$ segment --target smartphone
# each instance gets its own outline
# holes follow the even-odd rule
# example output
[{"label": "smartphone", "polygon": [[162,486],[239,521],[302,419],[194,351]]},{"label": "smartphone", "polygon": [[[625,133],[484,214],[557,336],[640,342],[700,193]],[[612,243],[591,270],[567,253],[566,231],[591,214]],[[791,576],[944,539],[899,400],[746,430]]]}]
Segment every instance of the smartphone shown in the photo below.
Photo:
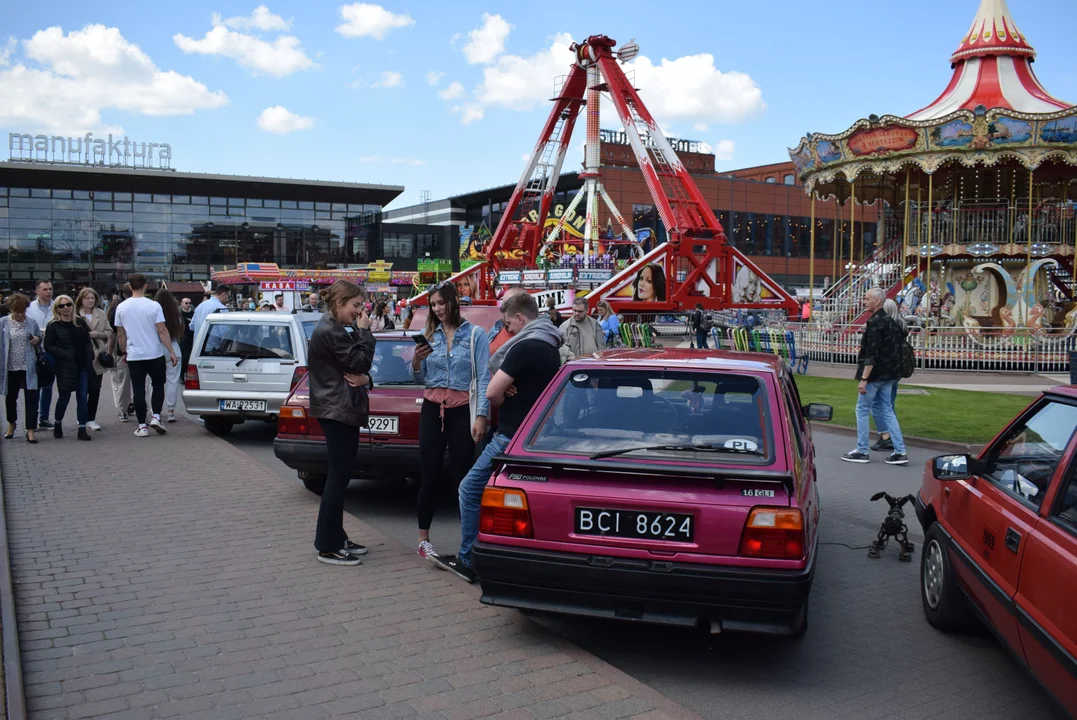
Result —
[{"label": "smartphone", "polygon": [[412,336],[413,340],[417,346],[425,346],[429,347],[429,342],[425,335],[421,333]]}]

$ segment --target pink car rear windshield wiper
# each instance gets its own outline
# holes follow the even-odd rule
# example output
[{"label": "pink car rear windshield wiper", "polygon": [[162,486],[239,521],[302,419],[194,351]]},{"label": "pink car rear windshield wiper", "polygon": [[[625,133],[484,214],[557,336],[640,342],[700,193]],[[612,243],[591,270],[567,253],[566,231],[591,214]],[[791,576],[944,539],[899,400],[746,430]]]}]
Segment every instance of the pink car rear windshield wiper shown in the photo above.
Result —
[{"label": "pink car rear windshield wiper", "polygon": [[636,446],[604,451],[591,455],[589,459],[594,460],[612,457],[640,450],[697,451],[765,456],[761,451],[744,448],[729,447],[707,444],[663,444],[647,446]]}]

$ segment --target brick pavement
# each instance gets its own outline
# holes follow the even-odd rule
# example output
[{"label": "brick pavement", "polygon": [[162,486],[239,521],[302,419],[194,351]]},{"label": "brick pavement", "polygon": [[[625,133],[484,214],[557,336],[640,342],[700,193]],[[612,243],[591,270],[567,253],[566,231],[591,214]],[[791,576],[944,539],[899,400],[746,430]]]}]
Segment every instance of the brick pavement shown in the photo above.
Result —
[{"label": "brick pavement", "polygon": [[360,568],[337,568],[315,562],[313,544],[317,499],[196,425],[181,420],[165,437],[133,438],[133,426],[112,421],[88,444],[42,432],[37,447],[16,439],[0,443],[27,704],[33,718],[332,718],[577,718],[696,718],[689,711],[516,613],[481,606],[476,589],[454,580],[355,518],[345,516],[351,538],[372,547]]}]

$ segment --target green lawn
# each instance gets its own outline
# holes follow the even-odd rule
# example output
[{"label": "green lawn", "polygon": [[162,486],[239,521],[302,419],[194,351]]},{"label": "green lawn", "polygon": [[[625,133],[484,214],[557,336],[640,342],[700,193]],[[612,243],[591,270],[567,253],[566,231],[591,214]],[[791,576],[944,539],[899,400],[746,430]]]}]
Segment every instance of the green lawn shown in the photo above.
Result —
[{"label": "green lawn", "polygon": [[[898,394],[896,412],[904,435],[977,444],[987,443],[1011,419],[1034,399],[1030,396],[930,388],[923,388],[929,394],[923,395]],[[855,407],[857,399],[857,384],[855,380],[805,376],[797,376],[796,381],[803,403],[817,402],[833,405],[834,415],[830,424],[855,427]],[[911,382],[900,387],[915,387],[915,383]]]}]

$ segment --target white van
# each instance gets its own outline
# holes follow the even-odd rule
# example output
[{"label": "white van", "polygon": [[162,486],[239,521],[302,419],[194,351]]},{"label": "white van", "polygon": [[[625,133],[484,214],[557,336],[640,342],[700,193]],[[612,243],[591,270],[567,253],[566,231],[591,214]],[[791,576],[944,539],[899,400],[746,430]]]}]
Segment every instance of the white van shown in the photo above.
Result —
[{"label": "white van", "polygon": [[307,371],[307,343],[322,315],[318,312],[231,312],[217,311],[207,317],[194,340],[182,395],[187,412],[201,417],[209,431],[222,436],[228,434],[234,425],[250,419],[276,422],[282,405]]}]

